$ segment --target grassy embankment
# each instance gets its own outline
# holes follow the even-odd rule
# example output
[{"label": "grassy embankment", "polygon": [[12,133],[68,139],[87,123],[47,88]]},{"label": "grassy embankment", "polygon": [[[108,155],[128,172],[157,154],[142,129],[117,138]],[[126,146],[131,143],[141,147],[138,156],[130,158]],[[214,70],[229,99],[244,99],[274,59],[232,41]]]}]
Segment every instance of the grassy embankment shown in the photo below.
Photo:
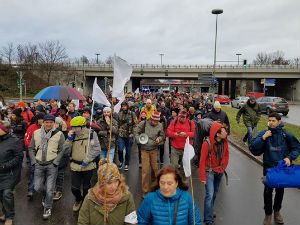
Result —
[{"label": "grassy embankment", "polygon": [[[245,125],[244,125],[242,117],[241,116],[240,123],[241,124],[237,124],[236,119],[236,115],[238,111],[237,109],[228,107],[222,106],[222,110],[227,113],[228,117],[230,122],[231,132],[232,133],[238,136],[242,139],[245,134],[247,131]],[[299,141],[300,138],[300,127],[292,124],[284,123],[284,128],[296,136]],[[258,132],[260,132],[262,130],[267,129],[268,118],[262,116],[258,124]]]}]

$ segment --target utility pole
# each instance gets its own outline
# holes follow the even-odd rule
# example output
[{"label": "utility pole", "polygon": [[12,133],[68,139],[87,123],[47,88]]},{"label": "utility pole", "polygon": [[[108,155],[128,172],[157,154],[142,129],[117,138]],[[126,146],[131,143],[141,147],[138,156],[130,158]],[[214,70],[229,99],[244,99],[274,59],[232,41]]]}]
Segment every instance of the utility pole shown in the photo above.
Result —
[{"label": "utility pole", "polygon": [[238,57],[238,66],[239,64],[239,56],[243,54],[237,53],[236,54]]},{"label": "utility pole", "polygon": [[98,65],[98,57],[100,54],[101,53],[97,53],[95,54],[97,58],[96,57],[96,62]]},{"label": "utility pole", "polygon": [[162,53],[159,54],[161,58],[161,67],[163,65],[162,62],[162,57],[165,55]]},{"label": "utility pole", "polygon": [[23,72],[21,71],[17,71],[18,76],[18,80],[19,94],[20,95],[19,100],[22,101],[22,84],[24,83],[23,78]]}]

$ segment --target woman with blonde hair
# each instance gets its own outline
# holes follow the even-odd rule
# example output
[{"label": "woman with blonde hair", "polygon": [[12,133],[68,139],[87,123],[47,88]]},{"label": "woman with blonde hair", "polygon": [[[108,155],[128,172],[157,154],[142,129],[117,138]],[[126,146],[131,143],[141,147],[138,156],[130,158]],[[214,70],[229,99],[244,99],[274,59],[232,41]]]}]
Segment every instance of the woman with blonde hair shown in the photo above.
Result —
[{"label": "woman with blonde hair", "polygon": [[135,206],[132,194],[129,192],[128,187],[125,182],[125,179],[123,175],[119,173],[118,167],[113,163],[107,161],[107,159],[101,159],[99,162],[98,177],[98,181],[94,187],[90,189],[88,193],[85,198],[79,213],[78,222],[79,225],[92,224],[104,224],[104,217],[106,220],[106,224],[137,224],[137,218]]}]

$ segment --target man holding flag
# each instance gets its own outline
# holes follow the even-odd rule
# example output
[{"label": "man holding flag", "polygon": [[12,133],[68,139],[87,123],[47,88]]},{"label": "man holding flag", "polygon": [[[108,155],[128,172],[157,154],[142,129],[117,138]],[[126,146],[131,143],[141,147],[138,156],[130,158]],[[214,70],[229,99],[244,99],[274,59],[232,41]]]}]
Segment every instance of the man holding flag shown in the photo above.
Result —
[{"label": "man holding flag", "polygon": [[216,122],[211,125],[209,139],[205,140],[202,145],[200,163],[199,167],[200,175],[200,181],[204,183],[206,190],[206,194],[204,204],[204,224],[209,225],[214,224],[214,220],[213,209],[216,196],[217,192],[218,192],[222,177],[227,166],[229,161],[229,154],[227,136],[227,132],[226,128],[221,124]]}]

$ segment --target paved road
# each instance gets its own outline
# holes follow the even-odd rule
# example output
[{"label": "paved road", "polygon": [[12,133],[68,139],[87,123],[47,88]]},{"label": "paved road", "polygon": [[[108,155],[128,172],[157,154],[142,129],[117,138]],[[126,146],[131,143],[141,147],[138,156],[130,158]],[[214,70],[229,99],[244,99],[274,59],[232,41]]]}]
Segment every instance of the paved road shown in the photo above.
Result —
[{"label": "paved road", "polygon": [[[223,179],[219,194],[216,199],[215,208],[217,215],[216,224],[223,225],[261,225],[264,217],[263,206],[263,184],[259,181],[262,174],[262,167],[237,150],[230,146],[230,162],[227,171],[229,175],[229,184],[227,187]],[[65,181],[64,194],[61,200],[54,203],[52,219],[45,221],[42,220],[42,212],[41,197],[35,196],[32,202],[27,201],[26,193],[27,187],[26,176],[27,178],[27,168],[23,168],[22,181],[17,185],[15,193],[16,217],[15,224],[76,224],[77,218],[77,214],[72,212],[72,207],[74,199],[70,190],[70,173],[66,172]],[[300,215],[299,211],[300,199],[300,191],[296,189],[286,189],[284,199],[282,213],[284,217],[286,225],[296,225],[300,224]],[[141,203],[141,171],[136,163],[137,155],[137,151],[134,144],[132,155],[132,162],[129,172],[124,172],[129,187],[135,198],[135,203],[138,208]],[[204,186],[200,184],[198,171],[197,167],[192,170],[195,200],[203,216],[203,203],[205,191]]]}]

